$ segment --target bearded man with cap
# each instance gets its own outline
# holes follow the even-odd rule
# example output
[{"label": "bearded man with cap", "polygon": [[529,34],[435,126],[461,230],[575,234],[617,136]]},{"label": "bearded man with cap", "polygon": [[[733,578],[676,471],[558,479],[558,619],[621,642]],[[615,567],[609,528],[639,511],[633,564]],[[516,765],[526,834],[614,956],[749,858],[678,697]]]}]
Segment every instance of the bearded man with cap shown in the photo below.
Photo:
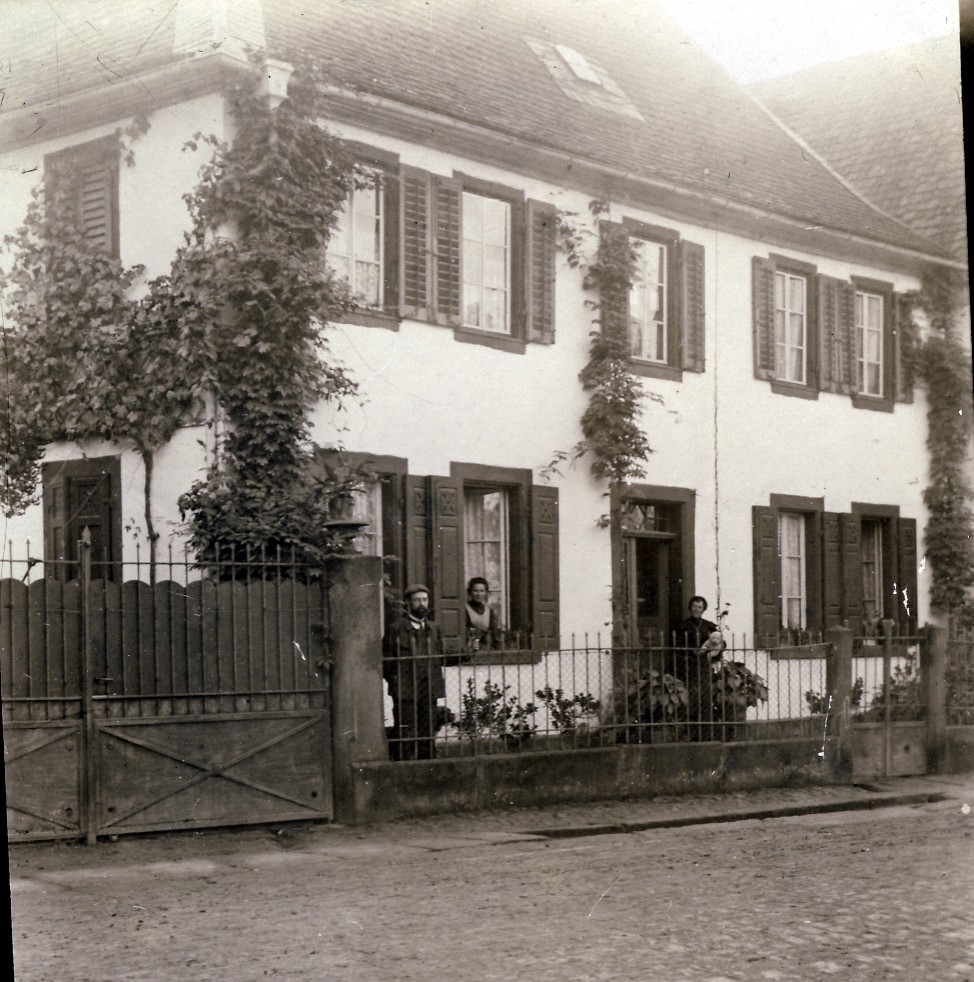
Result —
[{"label": "bearded man with cap", "polygon": [[445,697],[445,687],[442,671],[445,649],[441,630],[429,617],[429,590],[424,584],[412,584],[405,590],[406,614],[388,624],[383,640],[383,673],[393,702],[395,739],[390,743],[390,758],[394,760],[432,759],[435,755],[436,700]]}]

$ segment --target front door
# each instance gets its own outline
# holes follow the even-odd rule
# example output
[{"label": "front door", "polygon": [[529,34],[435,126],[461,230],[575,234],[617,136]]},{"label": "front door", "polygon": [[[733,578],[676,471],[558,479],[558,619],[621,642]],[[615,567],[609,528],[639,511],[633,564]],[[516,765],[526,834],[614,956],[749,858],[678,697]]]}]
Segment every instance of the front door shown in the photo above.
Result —
[{"label": "front door", "polygon": [[636,638],[641,640],[649,636],[659,638],[668,637],[670,629],[670,542],[665,539],[631,536],[626,536],[624,540],[627,555],[626,566],[629,573],[628,591],[630,607],[630,623],[635,627]]}]

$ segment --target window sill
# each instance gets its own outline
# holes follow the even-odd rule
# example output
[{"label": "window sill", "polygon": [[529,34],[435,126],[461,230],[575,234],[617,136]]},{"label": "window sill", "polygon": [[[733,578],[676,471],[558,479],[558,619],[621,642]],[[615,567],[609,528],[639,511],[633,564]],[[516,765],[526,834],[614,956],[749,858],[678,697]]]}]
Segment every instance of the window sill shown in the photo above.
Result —
[{"label": "window sill", "polygon": [[882,397],[872,396],[866,396],[859,394],[855,394],[851,396],[853,406],[858,409],[864,409],[874,411],[890,413],[894,412],[894,405],[893,401]]},{"label": "window sill", "polygon": [[810,400],[816,400],[820,397],[818,390],[805,385],[795,383],[771,380],[771,388],[773,393],[780,395]]},{"label": "window sill", "polygon": [[337,319],[337,323],[368,327],[375,327],[393,331],[399,331],[399,325],[400,321],[398,315],[383,311],[366,308],[361,308],[352,311]]},{"label": "window sill", "polygon": [[668,365],[638,361],[630,358],[628,368],[633,375],[649,378],[672,380],[678,382],[682,381],[683,375],[682,369]]},{"label": "window sill", "polygon": [[525,650],[492,651],[478,652],[470,654],[469,659],[465,664],[472,665],[533,665],[540,664],[543,658],[541,651]]},{"label": "window sill", "polygon": [[454,331],[454,340],[463,343],[476,344],[518,354],[525,354],[526,342],[520,339],[505,335],[473,328],[457,327]]},{"label": "window sill", "polygon": [[817,643],[803,646],[785,646],[768,650],[769,661],[813,659],[826,658],[829,647],[829,643]]}]

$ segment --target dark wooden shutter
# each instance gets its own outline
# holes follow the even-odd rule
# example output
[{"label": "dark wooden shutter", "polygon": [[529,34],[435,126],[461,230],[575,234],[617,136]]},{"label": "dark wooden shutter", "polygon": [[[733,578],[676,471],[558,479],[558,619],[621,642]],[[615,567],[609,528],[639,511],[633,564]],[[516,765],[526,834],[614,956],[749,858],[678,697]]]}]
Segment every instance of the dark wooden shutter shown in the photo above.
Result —
[{"label": "dark wooden shutter", "polygon": [[400,174],[400,233],[401,249],[399,261],[400,270],[399,311],[402,316],[429,320],[431,303],[430,282],[430,256],[431,240],[430,217],[430,175],[423,171],[412,168],[402,167]]},{"label": "dark wooden shutter", "polygon": [[861,533],[860,517],[854,514],[841,514],[840,519],[842,557],[842,620],[853,632],[854,636],[862,635],[863,628],[862,581]]},{"label": "dark wooden shutter", "polygon": [[551,345],[555,337],[554,306],[554,292],[556,257],[556,227],[557,215],[555,207],[543,202],[527,200],[525,279],[526,340]]},{"label": "dark wooden shutter", "polygon": [[82,460],[45,464],[42,471],[44,522],[44,559],[61,561],[51,572],[56,579],[73,579],[79,575],[77,563],[79,557],[78,542],[85,527],[89,529],[94,577],[115,580],[118,576],[121,559],[120,468],[118,457],[107,456]]},{"label": "dark wooden shutter", "polygon": [[854,329],[854,289],[850,283],[821,274],[818,278],[818,320],[820,343],[819,372],[819,383],[822,390],[842,394],[849,394],[851,377],[848,356],[849,335]]},{"label": "dark wooden shutter", "polygon": [[822,578],[823,630],[840,625],[842,620],[842,592],[843,588],[842,569],[842,550],[840,516],[836,513],[825,512],[822,517]]},{"label": "dark wooden shutter", "polygon": [[900,624],[902,629],[912,636],[916,633],[918,626],[917,596],[918,588],[917,537],[917,524],[915,519],[899,518],[894,521],[897,553],[896,609],[895,618]]},{"label": "dark wooden shutter", "polygon": [[752,262],[753,339],[754,361],[755,378],[769,380],[775,379],[774,283],[775,267],[771,260],[760,257],[753,257]]},{"label": "dark wooden shutter", "polygon": [[855,318],[855,303],[856,291],[854,286],[850,285],[847,302],[848,308],[848,316],[847,329],[844,336],[843,351],[846,389],[851,394],[856,394],[860,391],[858,359],[859,353],[859,341]]},{"label": "dark wooden shutter", "polygon": [[780,607],[780,561],[778,551],[778,523],[776,510],[768,507],[756,506],[752,508],[754,607],[755,615],[755,645],[771,645],[778,636],[781,622]]},{"label": "dark wooden shutter", "polygon": [[558,488],[543,486],[531,486],[531,520],[532,630],[534,646],[538,648],[556,648],[560,646],[559,601],[559,547]]},{"label": "dark wooden shutter", "polygon": [[896,402],[913,403],[914,374],[910,362],[913,347],[910,343],[910,327],[911,315],[904,305],[902,295],[894,293],[891,298],[892,308],[891,314],[892,320],[893,348],[894,397]]},{"label": "dark wooden shutter", "polygon": [[[62,464],[43,464],[44,560],[56,562],[67,560],[69,556],[69,547],[67,543],[67,482],[65,478]],[[64,566],[55,565],[45,573],[49,578],[62,581],[66,579]]]},{"label": "dark wooden shutter", "polygon": [[429,478],[407,474],[405,481],[405,531],[404,538],[405,554],[406,586],[415,583],[430,585],[430,545],[431,535],[429,491]]},{"label": "dark wooden shutter", "polygon": [[78,227],[88,245],[113,257],[119,256],[118,208],[119,144],[115,134],[60,151],[45,158],[45,176],[49,190],[57,188],[66,193],[73,206]]},{"label": "dark wooden shutter", "polygon": [[[600,319],[603,334],[624,343],[627,351],[631,350],[629,339],[629,286],[620,278],[617,282],[603,282],[600,297]],[[600,224],[600,235],[607,246],[614,251],[628,247],[628,231],[624,225],[603,220]]]},{"label": "dark wooden shutter", "polygon": [[683,240],[679,245],[680,291],[680,335],[683,353],[682,366],[686,371],[703,372],[705,368],[705,253],[703,245]]},{"label": "dark wooden shutter", "polygon": [[93,247],[113,256],[118,256],[118,244],[115,195],[117,184],[117,170],[107,161],[90,161],[81,167],[77,176],[78,207],[81,227],[86,241]]},{"label": "dark wooden shutter", "polygon": [[461,184],[457,180],[436,176],[432,178],[433,195],[433,274],[435,310],[435,320],[439,323],[457,326],[461,323]]},{"label": "dark wooden shutter", "polygon": [[383,235],[384,257],[383,282],[383,309],[389,314],[395,316],[399,313],[401,242],[400,226],[401,216],[400,202],[401,184],[398,174],[384,169],[381,174],[383,203]]},{"label": "dark wooden shutter", "polygon": [[465,614],[463,514],[464,508],[463,483],[458,478],[431,477],[431,496],[433,508],[433,580],[432,584],[434,615],[443,632],[447,652],[459,652],[465,643]]}]

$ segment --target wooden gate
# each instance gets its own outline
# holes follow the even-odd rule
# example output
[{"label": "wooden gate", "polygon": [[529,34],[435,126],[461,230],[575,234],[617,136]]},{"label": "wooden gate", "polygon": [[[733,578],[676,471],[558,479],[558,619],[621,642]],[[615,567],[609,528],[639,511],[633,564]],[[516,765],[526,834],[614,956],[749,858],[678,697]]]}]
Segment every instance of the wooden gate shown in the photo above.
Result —
[{"label": "wooden gate", "polygon": [[899,635],[894,621],[883,621],[878,637],[854,639],[853,668],[853,693],[850,732],[854,779],[867,779],[925,774],[927,770],[927,716],[923,675],[928,648],[926,636]]},{"label": "wooden gate", "polygon": [[[0,581],[0,651],[9,839],[86,838],[142,831],[332,818],[329,670],[325,654],[326,592],[318,572],[280,561],[248,564],[248,578],[219,582],[201,578],[190,562],[167,563],[163,582],[92,580],[86,549],[81,564],[35,563],[3,563],[8,576]],[[63,583],[75,568],[80,576]]]}]

